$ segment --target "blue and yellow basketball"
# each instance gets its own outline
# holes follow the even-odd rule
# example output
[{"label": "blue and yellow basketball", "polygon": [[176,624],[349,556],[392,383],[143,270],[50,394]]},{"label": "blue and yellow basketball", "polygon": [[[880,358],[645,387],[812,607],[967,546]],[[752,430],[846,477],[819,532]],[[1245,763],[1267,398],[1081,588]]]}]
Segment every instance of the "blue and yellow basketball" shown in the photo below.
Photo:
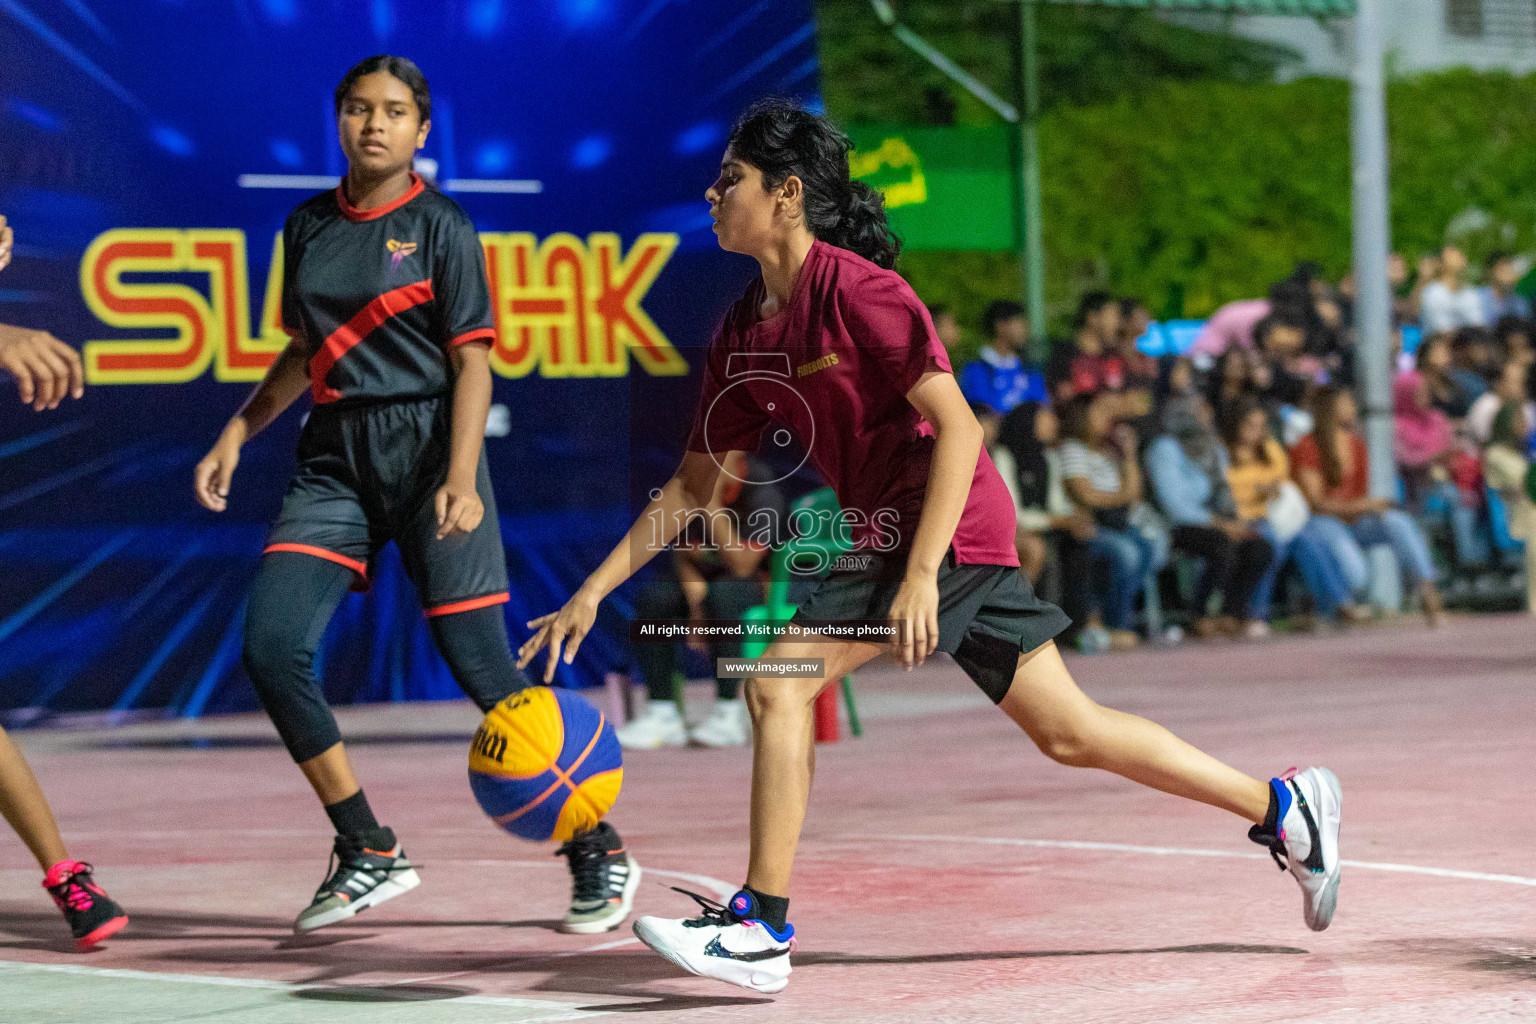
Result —
[{"label": "blue and yellow basketball", "polygon": [[473,740],[469,757],[469,777],[472,790],[482,809],[503,829],[524,839],[564,841],[598,824],[616,801],[623,780],[622,754],[612,726],[595,706],[574,692],[537,686],[510,695],[487,713]]}]

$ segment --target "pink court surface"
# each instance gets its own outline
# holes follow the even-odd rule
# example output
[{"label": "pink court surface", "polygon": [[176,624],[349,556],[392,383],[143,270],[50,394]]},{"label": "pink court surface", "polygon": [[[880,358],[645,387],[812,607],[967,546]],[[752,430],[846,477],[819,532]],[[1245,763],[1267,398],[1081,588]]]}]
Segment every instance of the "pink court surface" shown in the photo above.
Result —
[{"label": "pink court surface", "polygon": [[[568,937],[553,930],[569,892],[563,860],[495,831],[472,802],[465,777],[467,743],[477,717],[467,704],[350,709],[342,721],[371,800],[422,866],[423,886],[352,921],[298,940],[288,927],[321,877],[330,838],[324,817],[260,716],[91,731],[29,731],[20,737],[53,798],[75,855],[92,861],[134,921],[102,951],[74,955],[19,843],[0,843],[0,1022],[534,1022],[638,1012],[653,1021],[1181,1021],[1463,1022],[1536,1019],[1536,821],[1528,781],[1536,745],[1536,622],[1522,618],[1454,619],[1433,634],[1412,621],[1348,634],[1070,661],[1084,688],[1103,703],[1153,717],[1209,751],[1256,775],[1314,763],[1334,767],[1344,784],[1344,879],[1333,929],[1316,935],[1302,925],[1299,891],[1232,818],[1098,773],[1048,763],[946,658],[912,673],[877,664],[857,676],[867,735],[819,749],[817,783],[797,869],[791,915],[801,938],[790,989],[774,999],[685,975],[639,945],[628,931]],[[694,906],[670,884],[723,897],[745,872],[748,752],[671,750],[628,755],[625,789],[613,818],[646,870],[636,912],[681,916]]]}]

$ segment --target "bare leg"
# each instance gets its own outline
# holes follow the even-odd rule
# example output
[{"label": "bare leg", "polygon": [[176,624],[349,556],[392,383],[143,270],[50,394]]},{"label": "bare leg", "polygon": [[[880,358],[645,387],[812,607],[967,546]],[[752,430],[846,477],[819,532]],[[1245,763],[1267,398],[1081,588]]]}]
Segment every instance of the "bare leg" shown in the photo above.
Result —
[{"label": "bare leg", "polygon": [[1158,790],[1227,810],[1256,823],[1263,823],[1268,807],[1269,785],[1223,764],[1150,721],[1098,705],[1077,688],[1053,643],[1049,643],[1021,657],[1010,688],[1000,705],[1048,757],[1067,765],[1100,768]]},{"label": "bare leg", "polygon": [[323,805],[332,805],[353,795],[361,789],[353,773],[343,745],[338,742],[320,754],[298,765],[308,780]]},{"label": "bare leg", "polygon": [[863,643],[832,644],[799,642],[774,644],[764,656],[776,658],[825,658],[825,679],[756,678],[748,680],[744,691],[754,727],[754,753],[751,805],[751,849],[746,884],[764,894],[787,897],[792,865],[806,811],[814,769],[813,702],[821,689],[879,654],[880,646]]},{"label": "bare leg", "polygon": [[69,858],[50,807],[26,760],[4,731],[0,728],[0,812],[26,845],[45,873],[54,865]]}]

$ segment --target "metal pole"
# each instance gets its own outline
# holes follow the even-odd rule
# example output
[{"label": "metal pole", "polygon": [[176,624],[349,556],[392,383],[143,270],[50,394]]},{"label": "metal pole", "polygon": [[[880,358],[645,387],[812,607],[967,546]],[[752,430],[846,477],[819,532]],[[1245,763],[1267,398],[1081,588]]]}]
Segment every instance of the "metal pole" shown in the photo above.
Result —
[{"label": "metal pole", "polygon": [[1359,0],[1354,20],[1355,46],[1351,96],[1351,141],[1353,197],[1353,260],[1356,283],[1355,325],[1370,468],[1371,497],[1390,499],[1396,496],[1396,475],[1393,449],[1391,296],[1387,270],[1390,246],[1388,159],[1382,31],[1382,17],[1386,0]]},{"label": "metal pole", "polygon": [[1021,217],[1022,253],[1022,288],[1031,328],[1031,349],[1037,358],[1044,358],[1047,348],[1044,290],[1045,264],[1041,188],[1041,165],[1038,134],[1040,105],[1035,0],[1019,0],[1020,58],[1017,62],[1021,116],[1019,120],[1021,159],[1018,208]]}]

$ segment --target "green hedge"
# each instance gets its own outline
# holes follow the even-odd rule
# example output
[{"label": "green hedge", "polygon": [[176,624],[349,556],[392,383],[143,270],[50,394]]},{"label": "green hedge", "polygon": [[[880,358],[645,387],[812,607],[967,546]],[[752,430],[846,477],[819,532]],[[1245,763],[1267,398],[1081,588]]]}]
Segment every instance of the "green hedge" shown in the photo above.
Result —
[{"label": "green hedge", "polygon": [[[1342,276],[1350,265],[1349,102],[1347,82],[1304,78],[1284,85],[1169,82],[1100,106],[1056,108],[1041,121],[1049,318],[1060,329],[1079,293],[1094,286],[1141,297],[1160,315],[1204,316],[1225,301],[1261,295],[1300,260],[1316,260],[1330,276]],[[1454,70],[1392,82],[1389,89],[1393,246],[1413,258],[1442,244],[1451,226],[1475,262],[1494,247],[1536,247],[1536,148],[1530,141],[1536,118],[1536,77]],[[1017,263],[1008,254],[913,252],[903,257],[902,268],[924,299],[954,304],[966,326],[973,329],[987,300],[1019,294]]]}]

